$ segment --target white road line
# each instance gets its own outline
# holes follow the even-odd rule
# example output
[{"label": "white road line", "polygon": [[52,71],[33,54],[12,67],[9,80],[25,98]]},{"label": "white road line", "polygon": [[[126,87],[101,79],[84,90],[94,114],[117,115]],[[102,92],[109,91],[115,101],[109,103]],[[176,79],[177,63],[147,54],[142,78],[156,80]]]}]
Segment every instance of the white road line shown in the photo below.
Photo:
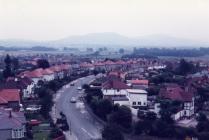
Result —
[{"label": "white road line", "polygon": [[86,129],[82,128],[81,128],[84,132],[88,134],[91,138],[94,138],[94,136],[88,132],[87,131]]}]

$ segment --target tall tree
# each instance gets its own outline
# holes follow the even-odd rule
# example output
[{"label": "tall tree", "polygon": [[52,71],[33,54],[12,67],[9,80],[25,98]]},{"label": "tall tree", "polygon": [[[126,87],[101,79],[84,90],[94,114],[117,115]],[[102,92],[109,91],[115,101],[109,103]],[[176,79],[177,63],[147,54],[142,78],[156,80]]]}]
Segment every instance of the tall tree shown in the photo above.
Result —
[{"label": "tall tree", "polygon": [[122,48],[120,48],[119,51],[120,54],[122,54],[126,51]]},{"label": "tall tree", "polygon": [[38,68],[43,68],[44,69],[50,67],[48,60],[44,59],[39,59],[37,62]]},{"label": "tall tree", "polygon": [[4,60],[5,64],[5,68],[3,72],[3,75],[5,79],[13,75],[12,72],[11,67],[11,63],[12,61],[9,55],[7,54]]},{"label": "tall tree", "polygon": [[120,106],[119,108],[112,113],[109,117],[109,122],[117,124],[125,129],[130,129],[132,125],[132,116],[130,108],[129,108],[125,106]]},{"label": "tall tree", "polygon": [[19,62],[18,58],[13,58],[12,61],[11,61],[14,73],[16,73],[19,67]]}]

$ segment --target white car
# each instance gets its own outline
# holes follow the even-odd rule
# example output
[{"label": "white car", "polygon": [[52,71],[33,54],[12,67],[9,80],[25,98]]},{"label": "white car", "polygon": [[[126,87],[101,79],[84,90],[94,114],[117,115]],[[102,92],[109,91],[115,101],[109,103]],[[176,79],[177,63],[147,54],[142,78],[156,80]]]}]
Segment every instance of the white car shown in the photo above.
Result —
[{"label": "white car", "polygon": [[77,90],[82,90],[82,87],[78,86],[80,87],[77,87]]},{"label": "white car", "polygon": [[74,97],[72,97],[70,101],[72,103],[76,103],[76,98]]}]

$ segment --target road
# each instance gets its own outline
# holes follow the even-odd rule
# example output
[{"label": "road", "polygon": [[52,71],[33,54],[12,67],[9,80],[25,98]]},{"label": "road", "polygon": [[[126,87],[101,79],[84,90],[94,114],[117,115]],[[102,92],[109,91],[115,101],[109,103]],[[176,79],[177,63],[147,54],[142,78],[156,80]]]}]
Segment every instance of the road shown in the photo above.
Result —
[{"label": "road", "polygon": [[94,119],[93,118],[86,110],[84,105],[82,101],[80,101],[76,103],[71,103],[70,100],[73,97],[77,97],[82,94],[76,87],[80,87],[84,84],[86,84],[96,78],[93,76],[89,76],[87,77],[81,78],[76,80],[74,86],[70,86],[70,84],[69,84],[65,86],[60,90],[58,92],[55,99],[55,116],[58,117],[60,112],[62,112],[66,115],[69,126],[71,131],[67,134],[70,137],[66,136],[68,140],[93,140],[100,139],[101,137],[101,133],[102,125]]}]

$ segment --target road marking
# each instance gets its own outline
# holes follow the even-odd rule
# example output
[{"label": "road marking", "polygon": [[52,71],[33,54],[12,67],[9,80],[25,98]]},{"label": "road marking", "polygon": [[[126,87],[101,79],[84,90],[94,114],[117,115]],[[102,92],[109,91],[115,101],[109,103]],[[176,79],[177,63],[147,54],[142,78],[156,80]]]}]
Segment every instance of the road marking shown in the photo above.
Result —
[{"label": "road marking", "polygon": [[83,110],[79,111],[83,114],[88,112],[86,110]]},{"label": "road marking", "polygon": [[95,137],[86,130],[87,129],[81,128],[84,132],[88,134],[91,138],[93,138]]}]

